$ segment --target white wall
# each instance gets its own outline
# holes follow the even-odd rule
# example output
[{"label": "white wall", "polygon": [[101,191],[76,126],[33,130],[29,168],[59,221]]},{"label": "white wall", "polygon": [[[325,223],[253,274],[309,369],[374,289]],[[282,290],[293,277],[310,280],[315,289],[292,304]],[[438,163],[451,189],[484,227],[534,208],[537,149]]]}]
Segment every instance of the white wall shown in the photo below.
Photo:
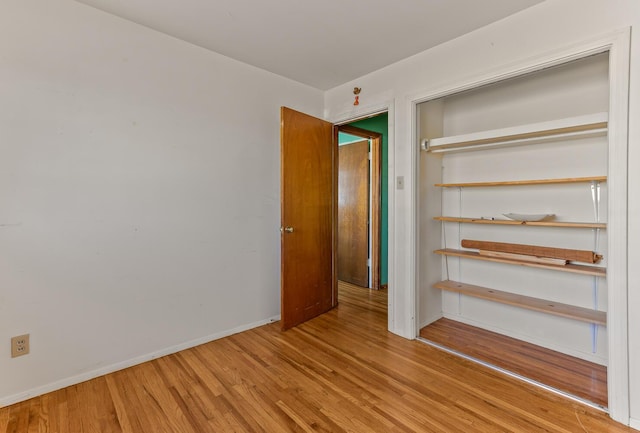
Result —
[{"label": "white wall", "polygon": [[[413,97],[449,87],[455,83],[471,81],[478,77],[510,70],[510,66],[525,59],[626,27],[640,26],[640,3],[636,0],[548,0],[541,4],[467,35],[330,90],[325,95],[325,115],[330,119],[344,117],[345,113],[359,114],[350,107],[353,86],[362,87],[359,110],[363,112],[385,100],[394,100],[395,128],[393,156],[390,169],[390,178],[400,175],[410,178],[415,175],[412,127],[413,122],[410,102]],[[632,264],[640,262],[640,228],[636,223],[640,215],[640,146],[640,123],[631,120],[629,127],[629,264],[629,329],[631,424],[640,429],[640,334],[634,331],[640,328],[640,269]],[[396,325],[394,331],[407,336],[415,334],[415,324],[412,311],[408,309],[406,299],[414,293],[412,287],[414,264],[408,246],[412,245],[414,234],[413,229],[416,198],[415,186],[408,182],[403,191],[397,191],[391,196],[394,216],[390,232],[394,233],[391,249],[395,250],[394,272],[390,284],[394,291],[393,305]],[[640,114],[640,36],[637,31],[632,31],[629,119],[638,119]]]},{"label": "white wall", "polygon": [[[322,115],[322,92],[229,59],[68,0],[2,0],[0,10],[0,406],[83,379],[264,322],[279,315],[279,106],[284,105],[316,115]],[[24,333],[31,333],[31,355],[10,359],[9,338]]]}]

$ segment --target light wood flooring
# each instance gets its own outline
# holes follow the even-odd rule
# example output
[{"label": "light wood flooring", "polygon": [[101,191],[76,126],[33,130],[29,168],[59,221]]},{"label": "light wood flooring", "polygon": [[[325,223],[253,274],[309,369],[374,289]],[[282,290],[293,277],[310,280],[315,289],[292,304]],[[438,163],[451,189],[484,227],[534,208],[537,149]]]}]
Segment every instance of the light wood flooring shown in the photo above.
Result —
[{"label": "light wood flooring", "polygon": [[433,323],[420,330],[420,336],[448,348],[562,391],[604,407],[608,406],[607,395],[607,371],[606,367],[512,338],[445,318]]},{"label": "light wood flooring", "polygon": [[417,341],[410,341],[387,332],[386,291],[371,291],[343,285],[340,291],[339,306],[325,315],[283,333],[277,323],[263,326],[51,393],[0,410],[0,432],[117,433],[206,432],[523,432],[629,432],[633,430],[611,421],[606,414],[487,369]]}]

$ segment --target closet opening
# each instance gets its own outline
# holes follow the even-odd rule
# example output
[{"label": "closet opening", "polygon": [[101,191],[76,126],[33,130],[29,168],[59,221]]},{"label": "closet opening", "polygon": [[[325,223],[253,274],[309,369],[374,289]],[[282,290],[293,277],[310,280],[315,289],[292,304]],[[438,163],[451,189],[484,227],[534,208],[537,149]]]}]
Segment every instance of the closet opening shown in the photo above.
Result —
[{"label": "closet opening", "polygon": [[419,339],[540,385],[602,409],[608,406],[607,367],[610,355],[607,329],[609,244],[607,225],[609,218],[609,139],[608,130],[610,102],[609,51],[604,52],[468,90],[431,99],[417,105],[417,133],[423,149],[419,156],[417,300]]}]

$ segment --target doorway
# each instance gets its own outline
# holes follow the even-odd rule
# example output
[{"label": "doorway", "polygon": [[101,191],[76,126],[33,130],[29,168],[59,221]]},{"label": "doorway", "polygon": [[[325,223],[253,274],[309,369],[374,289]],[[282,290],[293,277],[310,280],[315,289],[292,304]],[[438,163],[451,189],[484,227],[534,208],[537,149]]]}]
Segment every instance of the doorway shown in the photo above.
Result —
[{"label": "doorway", "polygon": [[374,276],[376,287],[380,287],[380,278],[386,284],[387,255],[386,250],[387,225],[386,220],[386,170],[381,170],[387,163],[383,148],[383,140],[387,135],[388,114],[381,115],[385,133],[377,133],[348,125],[339,126],[283,106],[281,112],[281,319],[283,330],[296,326],[333,308],[338,304],[337,256],[338,220],[338,128],[345,128],[372,139],[373,159],[377,164],[376,173],[383,173],[374,184],[382,193],[375,193],[375,197],[382,197],[382,204],[373,215],[374,224],[381,226],[378,247],[373,248],[374,254],[384,248],[383,253],[372,259],[372,263],[382,269],[381,277]]},{"label": "doorway", "polygon": [[339,166],[338,243],[337,247],[338,280],[359,286],[378,290],[387,288],[388,262],[388,216],[387,155],[388,113],[384,113],[338,126]]}]

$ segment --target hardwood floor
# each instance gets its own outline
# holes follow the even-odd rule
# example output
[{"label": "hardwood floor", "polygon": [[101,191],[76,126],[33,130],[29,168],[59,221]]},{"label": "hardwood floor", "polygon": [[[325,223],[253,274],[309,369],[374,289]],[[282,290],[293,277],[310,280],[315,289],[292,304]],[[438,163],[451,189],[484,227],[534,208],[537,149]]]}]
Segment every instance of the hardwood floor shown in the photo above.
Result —
[{"label": "hardwood floor", "polygon": [[277,323],[260,327],[48,394],[0,410],[0,432],[114,433],[207,432],[476,432],[629,432],[633,430],[611,421],[606,414],[487,369],[419,342],[407,340],[386,332],[386,291],[371,291],[343,285],[340,289],[340,305],[329,313],[282,333]]},{"label": "hardwood floor", "polygon": [[420,330],[420,336],[448,348],[520,375],[604,407],[608,406],[607,391],[607,371],[606,367],[499,334],[484,330],[449,319],[441,319]]}]

